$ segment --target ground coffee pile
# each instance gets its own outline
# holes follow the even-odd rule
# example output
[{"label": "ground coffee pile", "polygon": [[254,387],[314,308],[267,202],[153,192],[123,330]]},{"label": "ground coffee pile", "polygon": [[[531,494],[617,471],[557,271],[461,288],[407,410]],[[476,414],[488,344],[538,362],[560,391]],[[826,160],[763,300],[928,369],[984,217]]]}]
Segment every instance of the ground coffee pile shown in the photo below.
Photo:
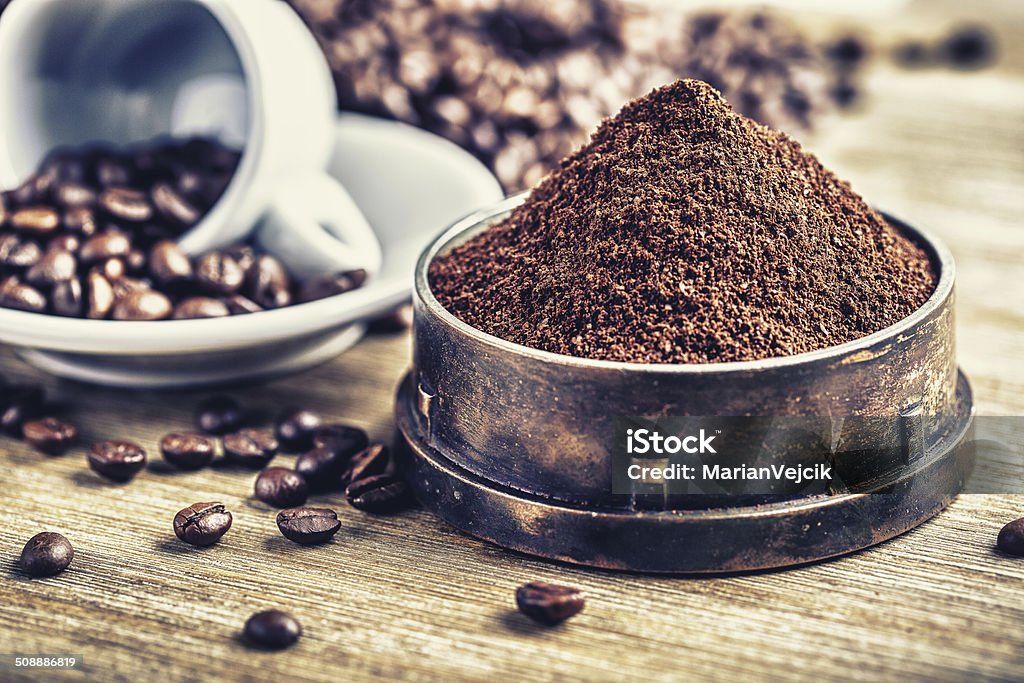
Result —
[{"label": "ground coffee pile", "polygon": [[580,357],[645,363],[697,363],[739,361],[796,354],[846,342],[877,331],[909,315],[925,301],[936,285],[932,265],[922,249],[892,228],[857,195],[787,135],[766,128],[734,112],[717,91],[701,81],[683,79],[631,103],[597,130],[590,143],[563,161],[510,217],[434,261],[429,272],[431,285],[440,302],[462,320],[493,335],[528,346]]}]

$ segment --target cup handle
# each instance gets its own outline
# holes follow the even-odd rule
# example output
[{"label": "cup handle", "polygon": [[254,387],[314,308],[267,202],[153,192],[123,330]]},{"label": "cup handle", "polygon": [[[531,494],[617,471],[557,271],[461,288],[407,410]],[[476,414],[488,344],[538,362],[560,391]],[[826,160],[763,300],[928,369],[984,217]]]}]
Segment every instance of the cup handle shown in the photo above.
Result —
[{"label": "cup handle", "polygon": [[260,245],[279,258],[294,275],[304,279],[328,273],[365,269],[371,278],[380,270],[382,262],[381,245],[363,213],[349,194],[339,182],[325,173],[309,173],[287,180],[280,184],[257,234]]}]

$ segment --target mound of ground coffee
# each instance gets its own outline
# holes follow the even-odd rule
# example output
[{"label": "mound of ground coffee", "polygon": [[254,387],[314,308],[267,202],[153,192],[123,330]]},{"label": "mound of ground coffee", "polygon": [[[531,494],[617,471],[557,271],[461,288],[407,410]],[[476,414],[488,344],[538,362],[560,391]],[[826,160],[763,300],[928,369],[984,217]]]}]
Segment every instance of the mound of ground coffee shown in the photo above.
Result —
[{"label": "mound of ground coffee", "polygon": [[463,321],[488,333],[527,346],[580,357],[646,363],[699,363],[748,360],[789,355],[843,343],[886,327],[918,309],[935,287],[935,273],[925,252],[891,226],[793,139],[736,114],[715,90],[701,81],[681,80],[628,104],[616,117],[603,123],[588,144],[563,161],[510,217],[435,260],[429,271],[431,287],[441,303]]}]

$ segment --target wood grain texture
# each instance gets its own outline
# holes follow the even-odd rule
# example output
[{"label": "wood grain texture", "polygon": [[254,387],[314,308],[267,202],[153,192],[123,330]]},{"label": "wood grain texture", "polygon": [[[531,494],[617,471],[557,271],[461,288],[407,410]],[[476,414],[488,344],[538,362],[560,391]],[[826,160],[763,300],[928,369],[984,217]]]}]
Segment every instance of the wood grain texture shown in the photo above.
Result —
[{"label": "wood grain texture", "polygon": [[[83,449],[50,459],[11,439],[0,439],[0,653],[73,653],[84,658],[84,670],[44,674],[0,670],[0,680],[276,680],[329,681],[380,678],[411,680],[673,680],[1024,679],[1024,562],[997,554],[993,542],[1002,523],[1024,514],[1024,498],[1005,495],[964,495],[932,522],[881,546],[829,562],[779,572],[709,578],[637,576],[558,565],[509,552],[454,531],[421,510],[379,519],[352,510],[338,494],[315,499],[339,509],[343,529],[331,544],[316,549],[294,546],[277,533],[273,511],[250,498],[254,473],[220,468],[180,475],[154,465],[128,486],[106,484],[86,469]],[[983,414],[1024,415],[1024,206],[1024,83],[1019,50],[1004,38],[1009,51],[999,69],[970,75],[901,72],[879,60],[868,75],[869,98],[860,112],[828,121],[807,143],[873,203],[936,232],[951,246],[959,266],[959,353]],[[408,338],[400,336],[370,339],[332,363],[285,380],[234,390],[248,405],[271,408],[300,403],[367,428],[376,439],[390,439],[392,392],[408,361]],[[126,392],[46,379],[4,348],[0,353],[0,374],[42,382],[73,406],[73,419],[84,428],[83,443],[112,436],[138,439],[153,455],[162,433],[190,426],[192,408],[203,392]],[[532,578],[577,584],[590,595],[586,612],[556,630],[535,627],[513,611],[513,589]],[[221,543],[205,550],[184,546],[172,535],[170,518],[183,506],[201,500],[223,500],[235,514],[235,525]],[[271,606],[291,610],[306,628],[298,647],[281,653],[250,652],[237,637],[248,614]],[[24,541],[43,529],[63,532],[78,552],[70,571],[52,579],[28,580],[14,565]],[[1002,30],[1018,31],[1021,18],[1012,12]],[[898,33],[889,23],[879,33]]]}]

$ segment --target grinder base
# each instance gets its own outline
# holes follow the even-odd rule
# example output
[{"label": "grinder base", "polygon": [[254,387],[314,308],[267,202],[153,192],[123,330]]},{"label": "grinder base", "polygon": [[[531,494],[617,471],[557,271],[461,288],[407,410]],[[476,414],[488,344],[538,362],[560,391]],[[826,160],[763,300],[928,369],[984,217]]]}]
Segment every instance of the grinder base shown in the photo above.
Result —
[{"label": "grinder base", "polygon": [[407,375],[398,392],[398,456],[415,494],[426,507],[458,529],[501,546],[550,559],[610,569],[649,572],[686,573],[734,572],[782,567],[829,558],[880,543],[916,527],[947,506],[962,488],[972,465],[971,435],[973,414],[970,387],[961,373],[957,379],[956,427],[910,468],[874,492],[810,497],[759,506],[677,511],[638,511],[573,505],[536,496],[473,475],[427,443],[420,426],[415,382]]}]

